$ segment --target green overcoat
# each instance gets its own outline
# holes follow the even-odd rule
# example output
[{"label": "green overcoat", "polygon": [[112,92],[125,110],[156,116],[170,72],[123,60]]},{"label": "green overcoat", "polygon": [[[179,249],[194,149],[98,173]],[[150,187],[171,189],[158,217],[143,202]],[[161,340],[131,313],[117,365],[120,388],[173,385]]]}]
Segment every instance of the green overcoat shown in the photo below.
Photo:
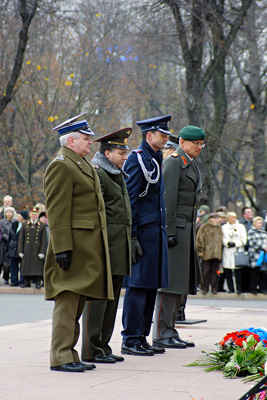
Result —
[{"label": "green overcoat", "polygon": [[130,275],[131,261],[131,208],[130,201],[124,177],[123,172],[111,164],[106,158],[106,157],[97,152],[92,161],[100,180],[102,192],[105,204],[107,225],[108,229],[108,238],[112,275]]},{"label": "green overcoat", "polygon": [[164,196],[166,211],[166,227],[168,236],[176,236],[177,242],[177,246],[168,248],[169,269],[169,287],[158,291],[176,294],[196,294],[197,290],[197,286],[202,280],[198,256],[196,249],[196,236],[195,232],[196,224],[197,210],[199,202],[200,190],[202,186],[200,173],[198,168],[189,158],[180,147],[163,161]]},{"label": "green overcoat", "polygon": [[[47,213],[50,231],[49,242],[44,270],[45,294],[46,299],[50,300],[63,291],[71,291],[86,296],[90,299],[113,299],[113,292],[106,225],[105,208],[98,176],[89,162],[70,149],[62,147],[57,156],[50,164],[45,173],[44,185],[45,189]],[[56,262],[54,254],[62,252],[72,250],[72,260],[68,271],[63,271]]]}]

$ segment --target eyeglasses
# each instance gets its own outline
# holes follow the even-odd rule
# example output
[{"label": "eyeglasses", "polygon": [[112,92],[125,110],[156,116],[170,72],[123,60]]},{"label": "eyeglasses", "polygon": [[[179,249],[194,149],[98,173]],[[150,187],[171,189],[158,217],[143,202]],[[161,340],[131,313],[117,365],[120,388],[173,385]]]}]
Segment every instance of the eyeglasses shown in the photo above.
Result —
[{"label": "eyeglasses", "polygon": [[192,143],[198,147],[204,148],[205,147],[205,143],[201,143],[191,140]]}]

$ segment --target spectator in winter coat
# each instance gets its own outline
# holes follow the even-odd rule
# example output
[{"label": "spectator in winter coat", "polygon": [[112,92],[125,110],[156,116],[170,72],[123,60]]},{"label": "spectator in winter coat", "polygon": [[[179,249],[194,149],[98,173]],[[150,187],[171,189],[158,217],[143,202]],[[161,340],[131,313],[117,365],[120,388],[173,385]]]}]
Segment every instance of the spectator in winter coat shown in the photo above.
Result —
[{"label": "spectator in winter coat", "polygon": [[267,251],[267,232],[263,228],[263,218],[258,216],[253,219],[252,224],[253,224],[252,228],[248,232],[248,247],[250,263],[249,269],[250,271],[250,292],[256,295],[257,293],[257,285],[259,279],[259,291],[267,295],[267,280],[265,271],[260,271],[260,268],[255,265],[260,255],[261,251]]},{"label": "spectator in winter coat", "polygon": [[247,241],[247,234],[244,225],[238,222],[236,213],[230,211],[227,215],[227,223],[222,226],[223,236],[223,244],[222,265],[224,269],[224,273],[227,281],[229,292],[234,293],[234,288],[232,274],[234,270],[236,283],[237,293],[241,295],[242,289],[242,267],[237,267],[235,264],[235,254],[237,251],[245,251],[244,247]]},{"label": "spectator in winter coat", "polygon": [[15,220],[14,215],[16,210],[12,207],[5,207],[4,210],[4,217],[0,222],[1,229],[2,233],[2,239],[0,245],[0,274],[2,269],[3,269],[3,273],[4,281],[5,284],[9,284],[9,273],[10,269],[8,255],[8,243],[9,235],[12,225],[12,224]]},{"label": "spectator in winter coat", "polygon": [[[10,268],[10,274],[11,282],[10,286],[18,286],[19,282],[19,277],[18,277],[20,258],[17,251],[18,247],[18,240],[20,229],[21,231],[22,224],[28,217],[28,212],[26,211],[20,211],[17,216],[18,220],[13,222],[11,228],[9,235],[8,246],[8,253]],[[23,278],[21,277],[21,283],[23,282]]]},{"label": "spectator in winter coat", "polygon": [[205,294],[209,291],[209,286],[211,285],[212,294],[216,294],[218,289],[218,275],[219,265],[222,255],[222,236],[223,238],[222,230],[220,222],[219,215],[215,213],[210,213],[208,222],[204,223],[200,228],[197,235],[197,249],[199,257],[202,259],[202,268],[203,282],[201,285],[202,292]]}]

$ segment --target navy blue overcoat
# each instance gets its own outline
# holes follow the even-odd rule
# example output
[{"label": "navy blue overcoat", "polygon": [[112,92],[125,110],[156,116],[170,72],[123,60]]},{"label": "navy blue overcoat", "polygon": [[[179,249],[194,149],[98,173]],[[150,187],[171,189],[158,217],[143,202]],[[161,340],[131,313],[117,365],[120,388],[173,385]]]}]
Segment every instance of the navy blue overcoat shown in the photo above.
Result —
[{"label": "navy blue overcoat", "polygon": [[[138,149],[131,152],[125,164],[124,169],[129,176],[126,182],[131,204],[132,212],[132,237],[137,236],[143,252],[143,256],[137,256],[137,262],[132,265],[131,276],[125,278],[125,285],[130,287],[158,289],[168,286],[168,253],[165,214],[164,195],[164,190],[162,174],[162,155],[161,151],[155,152],[146,141],[142,141]],[[150,178],[154,180],[159,173],[159,179],[157,183],[148,184],[138,160],[138,154],[141,155],[143,163],[147,171],[154,171]],[[157,168],[156,163],[151,159],[155,158],[160,168]]]}]

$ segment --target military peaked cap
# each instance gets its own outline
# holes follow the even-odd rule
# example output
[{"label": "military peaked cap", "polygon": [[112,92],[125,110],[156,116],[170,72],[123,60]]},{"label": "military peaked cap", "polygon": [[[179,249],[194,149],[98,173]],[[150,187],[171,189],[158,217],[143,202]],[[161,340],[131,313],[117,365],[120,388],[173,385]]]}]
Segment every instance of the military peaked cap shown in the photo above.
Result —
[{"label": "military peaked cap", "polygon": [[127,144],[128,143],[128,139],[132,132],[132,128],[131,127],[127,127],[99,138],[94,140],[94,142],[99,142],[104,145],[104,144],[108,144],[121,149],[128,150],[129,148]]},{"label": "military peaked cap", "polygon": [[158,117],[140,121],[136,121],[136,123],[140,128],[142,133],[145,132],[153,130],[157,130],[165,134],[171,135],[171,133],[168,126],[168,122],[172,119],[171,115],[167,115],[167,116]]},{"label": "military peaked cap", "polygon": [[84,112],[76,116],[65,121],[52,129],[53,130],[58,130],[58,132],[60,136],[71,133],[72,132],[79,132],[88,135],[95,135],[90,128],[88,123],[85,117],[85,113]]},{"label": "military peaked cap", "polygon": [[173,148],[177,149],[179,145],[179,138],[175,136],[171,135],[168,140],[164,146],[165,149],[172,148]]}]

